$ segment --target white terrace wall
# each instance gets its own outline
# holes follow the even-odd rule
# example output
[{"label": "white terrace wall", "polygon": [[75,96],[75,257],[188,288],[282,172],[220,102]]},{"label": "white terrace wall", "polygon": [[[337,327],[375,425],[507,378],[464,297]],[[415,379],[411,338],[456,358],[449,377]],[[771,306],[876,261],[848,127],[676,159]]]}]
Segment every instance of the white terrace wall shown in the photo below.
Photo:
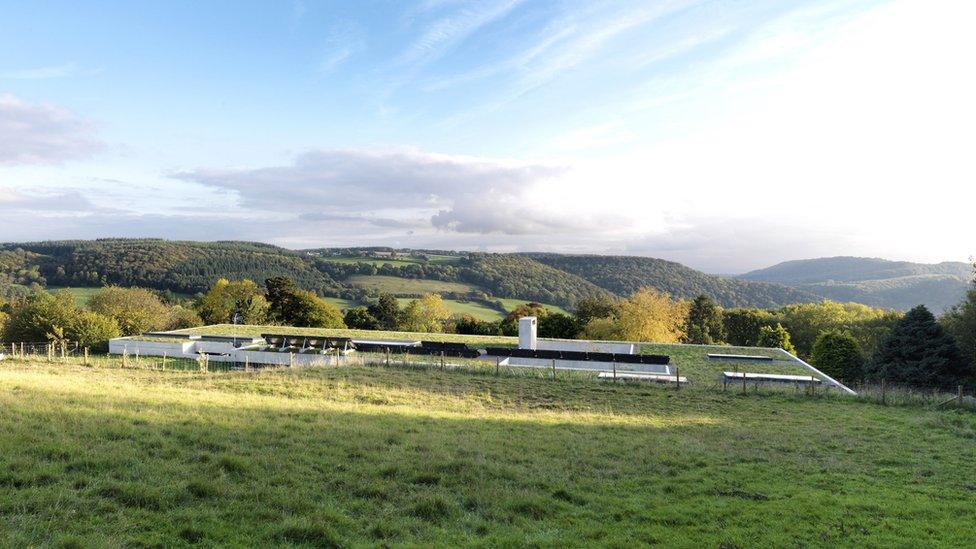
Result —
[{"label": "white terrace wall", "polygon": [[175,340],[171,342],[134,340],[127,338],[117,338],[109,341],[109,354],[121,354],[126,353],[133,355],[137,353],[143,356],[159,356],[180,357],[182,356],[191,357],[195,356],[194,347],[195,341]]}]

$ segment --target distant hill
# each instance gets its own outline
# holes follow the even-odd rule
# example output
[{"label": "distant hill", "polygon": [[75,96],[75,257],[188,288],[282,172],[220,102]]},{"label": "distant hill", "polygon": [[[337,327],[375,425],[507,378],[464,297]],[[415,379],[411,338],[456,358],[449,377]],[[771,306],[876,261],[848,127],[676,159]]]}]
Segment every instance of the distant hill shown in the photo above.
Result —
[{"label": "distant hill", "polygon": [[962,300],[972,278],[972,265],[960,262],[946,262],[935,264],[926,264],[870,258],[846,257],[825,258],[790,261],[747,273],[738,277],[744,280],[782,284],[827,298],[839,301],[854,301],[874,306],[904,310],[923,303],[935,313],[939,313]]},{"label": "distant hill", "polygon": [[[261,283],[270,276],[289,276],[300,286],[326,296],[361,302],[392,288],[399,288],[398,297],[411,297],[425,288],[438,288],[445,298],[489,304],[500,298],[548,303],[570,309],[583,297],[627,296],[644,285],[687,300],[704,292],[726,307],[743,306],[772,308],[792,303],[817,301],[826,298],[903,309],[922,302],[938,311],[960,300],[969,275],[969,267],[962,263],[927,265],[846,258],[785,263],[737,278],[709,275],[674,262],[645,257],[522,253],[510,254],[381,248],[324,248],[312,250],[291,250],[261,243],[172,241],[157,239],[102,239],[0,244],[0,297],[23,295],[33,287],[122,285],[147,287],[190,295],[205,290],[218,278],[248,279]],[[406,280],[398,285],[393,277]]]},{"label": "distant hill", "polygon": [[666,292],[675,297],[690,299],[702,294],[707,294],[726,307],[750,306],[755,307],[775,307],[791,303],[817,301],[819,297],[810,293],[782,285],[741,280],[706,274],[678,263],[654,258],[627,256],[569,255],[544,253],[533,253],[525,255],[552,267],[578,276],[619,296],[629,295],[638,289],[647,286]]}]

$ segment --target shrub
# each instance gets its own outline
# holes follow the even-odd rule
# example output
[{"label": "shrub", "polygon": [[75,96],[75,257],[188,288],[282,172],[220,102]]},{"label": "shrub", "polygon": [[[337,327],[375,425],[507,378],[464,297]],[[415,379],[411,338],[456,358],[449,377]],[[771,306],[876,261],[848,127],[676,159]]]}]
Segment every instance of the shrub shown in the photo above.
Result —
[{"label": "shrub", "polygon": [[114,319],[98,313],[87,311],[81,311],[70,321],[65,334],[68,339],[76,341],[83,347],[89,347],[95,349],[104,349],[110,339],[120,336],[120,328]]},{"label": "shrub", "polygon": [[850,333],[835,330],[821,333],[814,344],[811,356],[811,361],[815,366],[830,376],[846,381],[853,381],[860,380],[863,376],[863,366],[864,360],[860,346],[857,341]]}]

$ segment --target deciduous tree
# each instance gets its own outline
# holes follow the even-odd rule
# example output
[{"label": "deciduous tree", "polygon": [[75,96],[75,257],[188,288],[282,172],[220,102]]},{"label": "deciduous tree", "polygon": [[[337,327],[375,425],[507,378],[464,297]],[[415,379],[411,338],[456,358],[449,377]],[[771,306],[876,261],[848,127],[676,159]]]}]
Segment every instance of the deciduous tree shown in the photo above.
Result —
[{"label": "deciduous tree", "polygon": [[713,344],[723,342],[725,338],[722,316],[722,310],[706,295],[702,294],[695,298],[690,305],[685,327],[685,342],[696,344]]},{"label": "deciduous tree", "polygon": [[135,335],[148,331],[165,329],[170,321],[170,310],[152,291],[142,288],[124,288],[116,286],[109,286],[101,289],[89,299],[89,309],[94,312],[99,313],[114,319],[118,324],[122,334],[126,336]]},{"label": "deciduous tree", "polygon": [[773,326],[762,326],[758,338],[757,345],[761,347],[779,348],[791,353],[796,354],[796,350],[792,344],[790,333],[781,323],[777,323]]},{"label": "deciduous tree", "polygon": [[620,339],[630,341],[643,341],[667,343],[678,343],[684,335],[684,324],[688,306],[683,302],[672,300],[669,295],[650,288],[642,288],[620,303],[620,310],[617,322],[619,329]]}]

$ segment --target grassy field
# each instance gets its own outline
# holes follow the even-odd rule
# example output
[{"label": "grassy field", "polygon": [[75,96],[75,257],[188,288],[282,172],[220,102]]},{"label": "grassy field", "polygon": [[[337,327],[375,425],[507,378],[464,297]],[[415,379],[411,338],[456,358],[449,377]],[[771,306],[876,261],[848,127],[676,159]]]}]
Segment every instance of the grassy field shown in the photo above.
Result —
[{"label": "grassy field", "polygon": [[87,307],[88,302],[92,296],[100,290],[100,287],[48,287],[46,291],[53,292],[61,290],[66,290],[72,294],[78,307],[83,308]]},{"label": "grassy field", "polygon": [[976,542],[973,461],[976,456],[976,414],[914,407],[886,407],[840,398],[710,392],[630,385],[601,384],[571,376],[555,380],[374,367],[319,368],[228,373],[179,372],[111,367],[114,362],[92,367],[6,360],[0,368],[0,546],[174,546],[189,545],[278,546],[631,546],[643,544],[694,547],[830,546],[973,546]]},{"label": "grassy field", "polygon": [[464,293],[479,290],[475,286],[463,283],[418,279],[410,279],[379,275],[374,276],[358,275],[348,278],[348,282],[354,285],[396,295],[418,295],[426,293],[445,293],[449,292]]},{"label": "grassy field", "polygon": [[[500,301],[505,309],[510,312],[520,305],[530,302],[530,300],[505,298],[496,298],[497,301]],[[551,311],[569,315],[570,313],[565,309],[556,305],[542,303],[543,306]]]},{"label": "grassy field", "polygon": [[324,297],[323,299],[339,308],[340,310],[344,310],[355,307],[359,304],[355,301],[341,298],[331,297]]},{"label": "grassy field", "polygon": [[[503,314],[497,310],[481,303],[468,301],[466,302],[448,299],[443,299],[444,303],[448,310],[453,314],[465,314],[470,315],[480,320],[489,321],[496,321],[504,318]],[[405,307],[414,298],[397,298],[401,307]]]}]

